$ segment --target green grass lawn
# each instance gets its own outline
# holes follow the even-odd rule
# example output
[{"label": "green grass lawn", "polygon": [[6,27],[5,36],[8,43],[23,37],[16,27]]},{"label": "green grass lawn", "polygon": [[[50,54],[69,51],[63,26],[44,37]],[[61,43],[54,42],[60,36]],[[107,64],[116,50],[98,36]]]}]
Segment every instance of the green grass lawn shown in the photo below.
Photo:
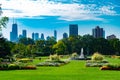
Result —
[{"label": "green grass lawn", "polygon": [[[119,80],[120,71],[102,71],[97,67],[85,67],[85,61],[72,61],[68,64],[60,67],[38,67],[38,69],[36,70],[16,70],[4,71],[0,71],[0,80]],[[116,63],[120,62],[120,59],[107,59],[113,63],[115,62]],[[34,62],[35,64],[39,62],[39,61],[37,58]],[[43,61],[42,59],[41,61]]]}]

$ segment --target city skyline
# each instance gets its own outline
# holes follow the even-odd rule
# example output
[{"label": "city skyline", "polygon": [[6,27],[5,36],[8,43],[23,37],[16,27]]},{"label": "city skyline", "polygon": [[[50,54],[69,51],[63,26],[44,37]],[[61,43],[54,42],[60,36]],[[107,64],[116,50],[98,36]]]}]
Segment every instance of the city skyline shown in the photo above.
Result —
[{"label": "city skyline", "polygon": [[120,17],[120,12],[119,7],[120,9],[119,2],[120,4],[119,0],[98,0],[100,1],[90,0],[23,0],[25,1],[17,0],[2,0],[0,3],[1,5],[2,3],[2,9],[3,13],[2,16],[8,16],[10,19],[9,24],[8,22],[7,28],[2,31],[4,36],[9,39],[9,32],[10,32],[12,28],[11,27],[13,21],[13,17],[14,17],[18,25],[19,34],[22,34],[22,29],[26,29],[28,34],[28,37],[31,37],[32,32],[43,33],[45,37],[47,37],[49,33],[49,36],[53,36],[54,34],[54,32],[52,31],[56,30],[57,31],[58,39],[62,39],[63,32],[64,33],[69,33],[69,24],[78,24],[78,34],[81,35],[89,34],[92,35],[92,31],[91,31],[94,27],[99,26],[105,29],[106,35],[104,36],[108,36],[112,34],[115,34],[117,38],[120,38],[120,26],[119,21]]}]

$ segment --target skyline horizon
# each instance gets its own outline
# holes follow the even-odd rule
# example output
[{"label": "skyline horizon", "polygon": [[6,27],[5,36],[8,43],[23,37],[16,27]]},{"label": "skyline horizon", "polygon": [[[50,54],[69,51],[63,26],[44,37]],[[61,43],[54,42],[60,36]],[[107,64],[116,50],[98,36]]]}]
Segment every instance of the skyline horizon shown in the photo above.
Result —
[{"label": "skyline horizon", "polygon": [[28,37],[31,37],[31,35],[33,31],[35,32],[44,33],[45,37],[46,36],[49,34],[50,36],[54,35],[54,32],[52,31],[57,30],[58,32],[58,39],[61,39],[64,32],[69,33],[69,24],[78,24],[79,26],[79,32],[78,34],[82,36],[83,35],[88,34],[92,34],[92,28],[99,26],[105,29],[106,35],[104,36],[108,36],[114,34],[115,34],[117,38],[120,38],[120,22],[119,24],[120,16],[120,4],[119,0],[97,0],[99,1],[93,0],[23,0],[25,1],[17,0],[3,0],[0,2],[2,9],[3,13],[2,16],[6,16],[9,17],[10,20],[7,26],[7,28],[2,31],[5,37],[9,39],[9,32],[11,31],[11,27],[13,22],[13,17],[15,18],[18,24],[18,31],[20,35],[22,31],[22,29],[27,29],[28,33]]},{"label": "skyline horizon", "polygon": [[[12,29],[12,25],[15,24],[17,24],[18,30],[18,38],[19,40],[19,36],[22,35],[22,31],[25,30],[26,30],[27,34],[27,38],[31,38],[32,40],[32,33],[38,33],[39,35],[39,40],[41,36],[41,35],[45,33],[44,32],[40,33],[41,32],[34,32],[36,31],[31,32],[28,36],[28,30],[26,29],[22,29],[22,27],[20,32],[19,27],[17,23],[17,22],[12,21],[15,22],[11,25],[11,29]],[[105,32],[105,39],[107,39],[107,36],[113,35],[114,34],[116,36],[114,33],[109,35],[106,35],[106,30],[104,28],[98,25],[94,26],[94,28],[93,26],[91,30],[90,28],[91,33],[79,34],[79,24],[77,24],[78,26],[78,35],[83,36],[88,34],[92,36],[94,36],[92,34],[92,29],[93,29],[97,27],[98,26],[101,28],[103,28],[103,29]],[[68,34],[68,38],[69,37],[69,30],[68,31],[68,32],[63,32],[61,36],[61,38],[58,38],[60,35],[58,35],[58,34],[58,30],[55,29],[54,30],[52,30],[51,29],[52,35],[45,35],[47,36],[44,35],[45,40],[46,40],[48,36],[50,37],[54,37],[54,31],[55,30],[56,30],[57,32],[57,37],[57,41],[61,39],[63,39],[63,34],[66,33]],[[10,40],[10,33],[11,31],[9,33],[9,38],[6,39]],[[68,24],[68,30],[69,28],[69,25],[71,25],[71,24]],[[120,39],[120,38],[116,37],[116,38]],[[75,24],[72,24],[72,26],[73,25]],[[4,34],[3,33],[3,35],[4,35]]]}]

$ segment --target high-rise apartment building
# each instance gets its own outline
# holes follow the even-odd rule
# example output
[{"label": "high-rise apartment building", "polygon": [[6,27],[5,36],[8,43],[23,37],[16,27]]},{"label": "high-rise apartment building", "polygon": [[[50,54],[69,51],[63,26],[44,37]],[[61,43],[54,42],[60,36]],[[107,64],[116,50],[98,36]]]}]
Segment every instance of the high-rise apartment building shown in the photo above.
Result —
[{"label": "high-rise apartment building", "polygon": [[101,28],[98,26],[95,27],[97,28],[92,29],[92,34],[94,38],[105,38],[105,30],[104,32],[103,28]]}]

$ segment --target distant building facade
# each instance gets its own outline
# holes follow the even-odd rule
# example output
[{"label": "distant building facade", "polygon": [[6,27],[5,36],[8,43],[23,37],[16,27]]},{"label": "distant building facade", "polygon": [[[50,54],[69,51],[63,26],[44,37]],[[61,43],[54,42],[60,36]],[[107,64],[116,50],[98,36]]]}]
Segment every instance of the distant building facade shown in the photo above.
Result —
[{"label": "distant building facade", "polygon": [[69,36],[78,36],[78,25],[76,24],[70,24],[69,27]]},{"label": "distant building facade", "polygon": [[18,28],[17,23],[13,23],[12,26],[12,31],[10,33],[10,41],[15,42],[19,41],[18,40]]},{"label": "distant building facade", "polygon": [[32,35],[32,39],[35,40],[34,37],[35,37],[35,33],[33,31]]},{"label": "distant building facade", "polygon": [[57,32],[58,31],[54,30],[54,37],[56,41],[57,39]]},{"label": "distant building facade", "polygon": [[42,32],[41,36],[41,40],[44,40],[44,34]]},{"label": "distant building facade", "polygon": [[68,38],[68,34],[67,33],[63,33],[63,39]]},{"label": "distant building facade", "polygon": [[27,38],[27,31],[26,30],[22,30],[22,37]]},{"label": "distant building facade", "polygon": [[113,33],[112,35],[108,36],[107,37],[108,40],[115,39],[116,39],[116,37]]},{"label": "distant building facade", "polygon": [[39,40],[39,33],[35,33],[34,36],[34,40]]},{"label": "distant building facade", "polygon": [[104,32],[103,28],[101,28],[98,26],[95,27],[97,28],[92,29],[92,34],[94,38],[105,38],[105,30]]}]

